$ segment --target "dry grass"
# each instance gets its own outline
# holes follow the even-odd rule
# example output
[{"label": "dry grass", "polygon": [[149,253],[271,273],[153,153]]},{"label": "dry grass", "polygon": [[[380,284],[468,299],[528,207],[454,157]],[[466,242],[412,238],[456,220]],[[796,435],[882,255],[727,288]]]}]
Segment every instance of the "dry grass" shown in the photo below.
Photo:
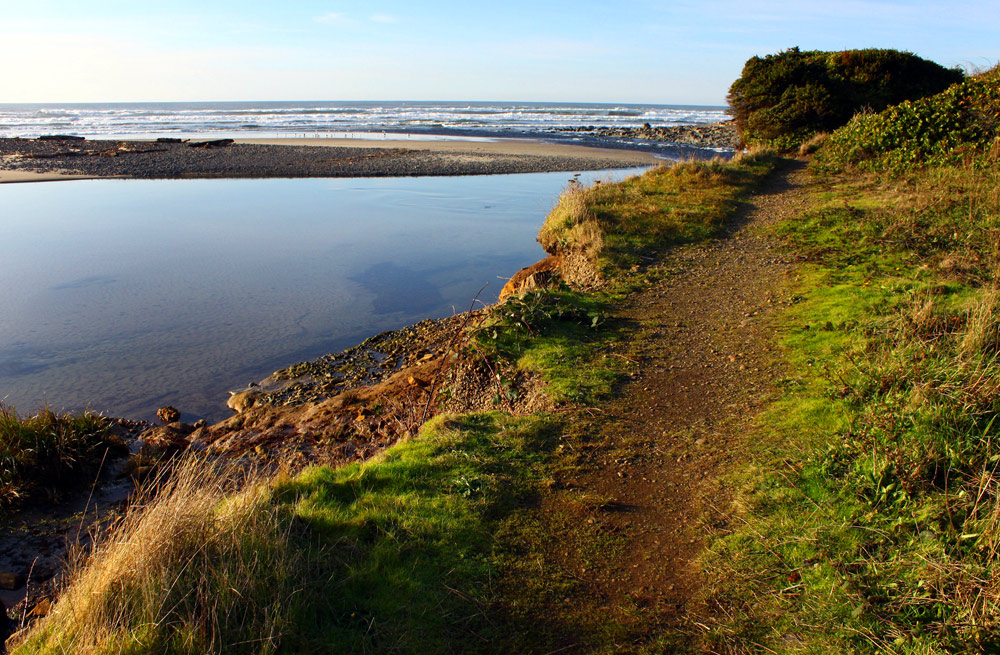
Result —
[{"label": "dry grass", "polygon": [[560,255],[569,260],[581,260],[595,271],[607,275],[636,264],[651,250],[710,237],[718,232],[737,208],[741,200],[777,166],[775,152],[766,148],[756,148],[737,154],[729,163],[721,160],[680,162],[670,166],[661,166],[617,183],[596,183],[588,188],[572,182],[545,221],[538,238],[546,252]]},{"label": "dry grass", "polygon": [[998,303],[1000,299],[1000,291],[992,286],[981,291],[969,309],[965,333],[959,346],[960,352],[966,357],[996,354],[1000,345],[1000,317],[997,313]]},{"label": "dry grass", "polygon": [[830,132],[820,132],[803,142],[799,147],[798,152],[799,156],[806,156],[815,153],[830,136]]},{"label": "dry grass", "polygon": [[202,460],[188,459],[157,489],[147,488],[118,524],[97,541],[91,554],[80,554],[71,564],[64,592],[51,614],[13,652],[71,653],[75,655],[142,652],[273,652],[287,621],[287,609],[303,564],[289,547],[287,525],[270,501],[272,488],[265,482],[234,471],[221,472]]}]

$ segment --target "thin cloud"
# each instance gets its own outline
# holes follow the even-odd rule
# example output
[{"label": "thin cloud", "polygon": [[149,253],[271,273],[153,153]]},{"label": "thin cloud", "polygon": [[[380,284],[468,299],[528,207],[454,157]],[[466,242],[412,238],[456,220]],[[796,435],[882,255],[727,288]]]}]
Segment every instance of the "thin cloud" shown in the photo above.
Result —
[{"label": "thin cloud", "polygon": [[393,15],[381,13],[377,13],[370,16],[370,21],[378,23],[394,24],[399,22],[399,18]]},{"label": "thin cloud", "polygon": [[331,12],[314,18],[314,22],[326,24],[343,25],[350,25],[356,23],[356,21],[342,13],[335,12]]},{"label": "thin cloud", "polygon": [[612,54],[613,51],[606,46],[583,41],[553,40],[539,40],[497,44],[495,48],[498,53],[505,57],[546,60],[584,60],[599,56]]}]

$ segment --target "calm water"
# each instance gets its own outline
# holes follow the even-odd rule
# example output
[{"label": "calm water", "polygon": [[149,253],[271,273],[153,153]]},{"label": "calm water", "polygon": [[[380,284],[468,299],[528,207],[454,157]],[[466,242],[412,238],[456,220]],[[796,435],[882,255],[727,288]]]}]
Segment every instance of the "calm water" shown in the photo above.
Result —
[{"label": "calm water", "polygon": [[[0,374],[0,398],[24,414],[46,404],[58,409],[90,408],[122,416],[152,419],[158,406],[174,404],[190,419],[226,417],[226,392],[295,362],[348,347],[378,332],[466,309],[481,286],[490,283],[482,298],[493,301],[507,277],[544,255],[534,237],[570,173],[522,175],[432,178],[134,181],[105,180],[0,186]],[[582,176],[608,178],[609,173],[591,173]]]}]

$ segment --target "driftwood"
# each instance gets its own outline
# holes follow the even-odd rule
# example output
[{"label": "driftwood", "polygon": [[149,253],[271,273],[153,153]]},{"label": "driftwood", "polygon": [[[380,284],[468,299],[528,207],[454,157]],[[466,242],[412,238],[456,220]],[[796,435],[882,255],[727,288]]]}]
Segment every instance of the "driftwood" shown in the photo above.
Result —
[{"label": "driftwood", "polygon": [[216,140],[199,142],[194,142],[188,143],[188,147],[197,148],[204,148],[223,147],[228,146],[234,143],[234,139],[220,139]]},{"label": "driftwood", "polygon": [[37,137],[37,140],[44,141],[86,141],[85,137],[80,136],[66,135],[44,135]]},{"label": "driftwood", "polygon": [[167,137],[161,137],[156,139],[156,143],[169,143],[174,144],[184,143],[189,141],[188,139],[184,139]]}]

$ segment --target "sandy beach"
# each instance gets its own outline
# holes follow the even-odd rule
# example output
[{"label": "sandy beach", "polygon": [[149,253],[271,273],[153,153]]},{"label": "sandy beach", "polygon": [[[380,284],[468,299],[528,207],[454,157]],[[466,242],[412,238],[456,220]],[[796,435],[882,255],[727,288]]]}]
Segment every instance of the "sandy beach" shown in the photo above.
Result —
[{"label": "sandy beach", "polygon": [[196,147],[196,143],[126,140],[48,140],[0,138],[0,183],[27,182],[110,177],[151,179],[194,178],[353,177],[471,175],[607,169],[654,165],[663,161],[648,153],[552,143],[526,139],[468,140],[424,140],[329,139],[311,138],[241,139],[231,143]]}]

